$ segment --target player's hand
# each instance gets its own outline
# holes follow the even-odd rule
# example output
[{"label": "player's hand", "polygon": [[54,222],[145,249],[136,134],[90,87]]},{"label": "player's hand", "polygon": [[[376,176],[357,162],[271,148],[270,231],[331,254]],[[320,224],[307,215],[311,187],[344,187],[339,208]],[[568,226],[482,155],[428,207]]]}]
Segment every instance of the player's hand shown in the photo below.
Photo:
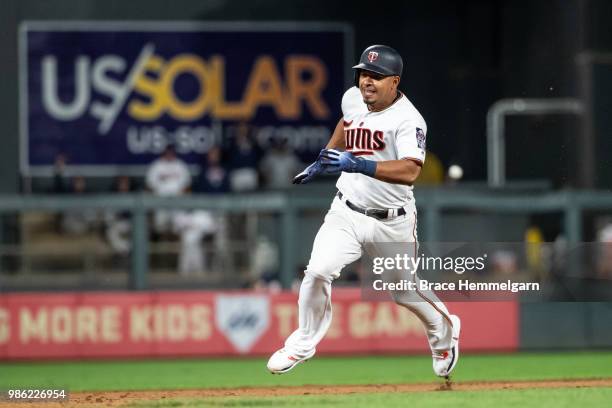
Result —
[{"label": "player's hand", "polygon": [[373,177],[376,170],[376,162],[357,157],[350,152],[346,151],[341,151],[333,149],[323,149],[319,155],[319,159],[322,165],[329,171],[333,169],[338,172],[361,173]]},{"label": "player's hand", "polygon": [[337,175],[341,173],[341,170],[338,170],[337,166],[328,166],[323,164],[322,161],[323,156],[327,149],[322,149],[316,161],[310,165],[300,173],[294,177],[293,184],[305,184],[311,181],[315,177],[319,175]]},{"label": "player's hand", "polygon": [[323,165],[328,166],[331,168],[336,167],[338,171],[354,172],[358,165],[358,161],[356,157],[351,153],[346,151],[341,151],[334,149],[325,149],[320,152],[319,159]]},{"label": "player's hand", "polygon": [[300,173],[293,178],[293,184],[305,184],[312,180],[315,177],[323,172],[322,166],[318,158],[315,162],[310,165]]}]

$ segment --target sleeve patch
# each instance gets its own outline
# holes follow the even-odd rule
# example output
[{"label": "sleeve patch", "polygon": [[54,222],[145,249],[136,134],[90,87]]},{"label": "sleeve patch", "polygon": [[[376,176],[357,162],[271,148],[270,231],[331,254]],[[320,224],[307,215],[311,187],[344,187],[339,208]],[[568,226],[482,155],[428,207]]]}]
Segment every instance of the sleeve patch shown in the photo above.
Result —
[{"label": "sleeve patch", "polygon": [[417,145],[420,149],[425,150],[426,150],[426,136],[423,130],[422,129],[417,127],[416,129],[416,133]]}]

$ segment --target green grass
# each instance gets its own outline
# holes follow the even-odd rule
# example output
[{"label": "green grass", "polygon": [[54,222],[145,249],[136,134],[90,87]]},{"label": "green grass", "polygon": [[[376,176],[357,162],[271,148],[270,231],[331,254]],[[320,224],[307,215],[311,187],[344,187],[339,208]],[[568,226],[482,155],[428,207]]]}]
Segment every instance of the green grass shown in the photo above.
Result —
[{"label": "green grass", "polygon": [[[431,359],[426,356],[370,356],[366,357],[317,357],[285,375],[274,376],[265,371],[265,359],[237,359],[114,361],[48,362],[0,363],[0,389],[65,387],[71,391],[209,388],[226,388],[246,386],[275,386],[317,384],[325,385],[338,384],[379,384],[427,382],[435,381],[431,368]],[[454,374],[455,381],[496,380],[522,380],[612,377],[612,352],[580,352],[576,353],[529,353],[498,355],[462,355]]]},{"label": "green grass", "polygon": [[159,408],[182,407],[283,407],[287,406],[310,407],[347,407],[351,408],[392,407],[406,407],[455,408],[468,407],[472,408],[533,407],[543,408],[608,407],[612,398],[612,388],[602,388],[596,389],[582,388],[580,389],[521,390],[499,391],[441,392],[436,393],[428,392],[397,393],[391,394],[366,394],[311,396],[302,396],[263,398],[241,398],[237,397],[213,398],[206,400],[175,400],[134,404],[133,407],[155,407]]},{"label": "green grass", "polygon": [[300,396],[265,398],[246,398],[236,397],[214,398],[206,400],[175,400],[134,404],[133,407],[156,407],[160,408],[181,407],[283,407],[287,406],[310,407],[344,407],[355,408],[362,407],[366,408],[375,407],[408,407],[457,408],[468,407],[472,408],[531,407],[546,408],[609,407],[612,400],[612,388],[603,388],[595,389],[583,388],[581,389],[545,389],[455,392],[429,392],[393,393],[311,396]]}]

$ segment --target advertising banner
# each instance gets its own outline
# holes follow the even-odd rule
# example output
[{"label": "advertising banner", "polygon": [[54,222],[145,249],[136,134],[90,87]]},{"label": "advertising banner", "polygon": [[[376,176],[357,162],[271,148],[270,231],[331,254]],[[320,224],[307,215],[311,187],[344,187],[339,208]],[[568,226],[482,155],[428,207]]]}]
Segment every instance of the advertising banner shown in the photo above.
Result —
[{"label": "advertising banner", "polygon": [[142,174],[147,165],[171,142],[181,157],[190,164],[197,164],[212,145],[228,145],[240,134],[248,134],[262,149],[266,149],[274,138],[284,138],[300,157],[308,158],[324,146],[341,115],[340,103],[343,92],[350,83],[349,75],[352,58],[352,31],[348,25],[320,23],[217,23],[166,22],[24,22],[20,32],[21,171],[27,175],[51,175],[54,161],[60,154],[66,158],[70,170],[86,175]]},{"label": "advertising banner", "polygon": [[[127,357],[253,355],[266,355],[281,347],[285,339],[297,327],[297,294],[290,292],[272,294],[242,291],[232,292],[193,292],[18,294],[7,294],[0,297],[0,359]],[[411,312],[390,302],[362,301],[360,289],[334,289],[332,326],[317,350],[319,354],[364,353],[429,353],[428,345],[421,322]],[[449,309],[462,318],[461,348],[465,351],[512,351],[518,348],[519,307],[517,302],[467,302],[448,304]]]}]

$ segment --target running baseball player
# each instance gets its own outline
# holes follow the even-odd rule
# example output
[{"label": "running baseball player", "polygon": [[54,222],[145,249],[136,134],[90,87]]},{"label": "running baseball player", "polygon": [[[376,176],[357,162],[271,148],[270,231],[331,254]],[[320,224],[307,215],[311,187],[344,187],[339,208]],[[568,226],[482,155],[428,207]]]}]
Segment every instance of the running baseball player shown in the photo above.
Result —
[{"label": "running baseball player", "polygon": [[[300,363],[313,357],[317,346],[330,326],[332,316],[331,301],[331,282],[339,276],[342,269],[361,257],[363,251],[372,256],[380,256],[385,247],[381,243],[412,243],[415,257],[417,241],[416,227],[417,217],[412,185],[419,175],[425,159],[426,124],[419,112],[398,88],[403,68],[402,58],[395,49],[383,45],[374,45],[365,49],[358,64],[354,66],[355,86],[346,91],[342,100],[343,117],[339,121],[329,142],[316,161],[295,177],[294,184],[304,184],[321,174],[340,174],[337,184],[338,191],[315,239],[311,255],[299,293],[299,328],[288,337],[283,348],[275,352],[266,364],[269,371],[276,374],[286,373]],[[451,314],[432,291],[407,290],[391,292],[395,302],[415,313],[424,325],[433,358],[433,369],[436,375],[447,378],[456,365],[459,355],[460,318]],[[415,274],[411,274],[414,280],[419,279]]]}]

